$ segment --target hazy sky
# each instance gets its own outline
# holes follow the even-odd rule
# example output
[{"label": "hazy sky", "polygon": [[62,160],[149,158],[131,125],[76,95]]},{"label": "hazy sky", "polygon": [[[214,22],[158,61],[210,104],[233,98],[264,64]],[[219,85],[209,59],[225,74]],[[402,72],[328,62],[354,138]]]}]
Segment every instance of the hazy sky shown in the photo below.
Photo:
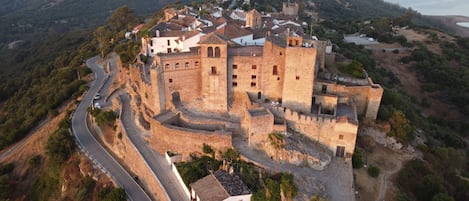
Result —
[{"label": "hazy sky", "polygon": [[469,0],[383,0],[388,2],[397,3],[403,7],[412,7],[412,9],[416,10],[421,13],[425,15],[460,15],[469,16]]}]

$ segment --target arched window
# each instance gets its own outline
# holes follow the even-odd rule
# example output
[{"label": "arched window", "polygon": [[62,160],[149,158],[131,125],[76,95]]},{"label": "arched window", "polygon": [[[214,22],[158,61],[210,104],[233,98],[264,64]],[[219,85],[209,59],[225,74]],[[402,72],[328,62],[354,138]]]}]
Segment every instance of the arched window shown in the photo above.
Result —
[{"label": "arched window", "polygon": [[220,57],[220,48],[219,47],[215,47],[215,57]]},{"label": "arched window", "polygon": [[212,47],[208,47],[207,51],[208,53],[208,57],[213,57],[213,48]]},{"label": "arched window", "polygon": [[175,65],[175,68],[179,68],[180,66],[179,62],[178,64],[177,62]]},{"label": "arched window", "polygon": [[185,66],[186,68],[190,67],[190,63],[189,62],[185,62]]},{"label": "arched window", "polygon": [[195,61],[194,66],[197,67],[199,66],[199,61]]},{"label": "arched window", "polygon": [[169,69],[170,68],[170,64],[165,64],[165,69]]}]

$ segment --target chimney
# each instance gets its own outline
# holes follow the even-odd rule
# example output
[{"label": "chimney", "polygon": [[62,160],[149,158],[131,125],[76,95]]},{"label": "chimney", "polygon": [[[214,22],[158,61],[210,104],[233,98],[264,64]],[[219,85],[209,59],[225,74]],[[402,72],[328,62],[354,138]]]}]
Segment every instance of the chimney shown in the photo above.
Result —
[{"label": "chimney", "polygon": [[156,30],[156,37],[160,37],[160,33],[159,30]]}]

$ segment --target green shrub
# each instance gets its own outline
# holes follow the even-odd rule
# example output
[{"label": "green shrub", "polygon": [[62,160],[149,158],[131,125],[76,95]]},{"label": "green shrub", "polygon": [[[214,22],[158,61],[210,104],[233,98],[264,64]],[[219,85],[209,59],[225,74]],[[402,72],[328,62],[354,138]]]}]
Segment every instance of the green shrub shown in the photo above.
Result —
[{"label": "green shrub", "polygon": [[357,148],[356,148],[354,153],[352,157],[352,164],[353,168],[357,169],[363,167],[363,152]]},{"label": "green shrub", "polygon": [[376,166],[370,165],[368,168],[368,173],[370,176],[375,178],[379,176],[380,172],[380,168]]},{"label": "green shrub", "polygon": [[40,156],[42,155],[35,155],[35,156],[31,158],[28,162],[30,166],[34,167],[38,166],[41,162],[42,157]]}]

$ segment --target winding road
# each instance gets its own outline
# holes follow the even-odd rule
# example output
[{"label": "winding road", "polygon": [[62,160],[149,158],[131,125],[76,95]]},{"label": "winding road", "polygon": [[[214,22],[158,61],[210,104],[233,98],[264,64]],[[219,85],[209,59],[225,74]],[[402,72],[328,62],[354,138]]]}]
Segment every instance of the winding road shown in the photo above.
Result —
[{"label": "winding road", "polygon": [[111,178],[118,183],[118,185],[124,188],[130,200],[137,201],[142,201],[151,200],[142,188],[138,185],[134,179],[96,140],[89,130],[86,120],[87,116],[87,109],[91,104],[94,96],[103,85],[106,76],[103,68],[95,64],[98,58],[97,56],[87,60],[86,63],[89,68],[95,73],[95,80],[73,114],[72,119],[72,130],[78,142],[83,149],[92,160],[98,163]]},{"label": "winding road", "polygon": [[175,175],[172,171],[170,166],[164,157],[149,147],[143,138],[141,130],[136,126],[134,116],[132,110],[130,106],[130,97],[126,94],[120,95],[120,99],[122,103],[122,114],[121,119],[126,133],[128,137],[132,142],[135,146],[146,162],[151,170],[158,179],[163,187],[166,191],[170,199],[176,201],[182,201],[189,200],[185,193],[183,188],[178,181]]}]

